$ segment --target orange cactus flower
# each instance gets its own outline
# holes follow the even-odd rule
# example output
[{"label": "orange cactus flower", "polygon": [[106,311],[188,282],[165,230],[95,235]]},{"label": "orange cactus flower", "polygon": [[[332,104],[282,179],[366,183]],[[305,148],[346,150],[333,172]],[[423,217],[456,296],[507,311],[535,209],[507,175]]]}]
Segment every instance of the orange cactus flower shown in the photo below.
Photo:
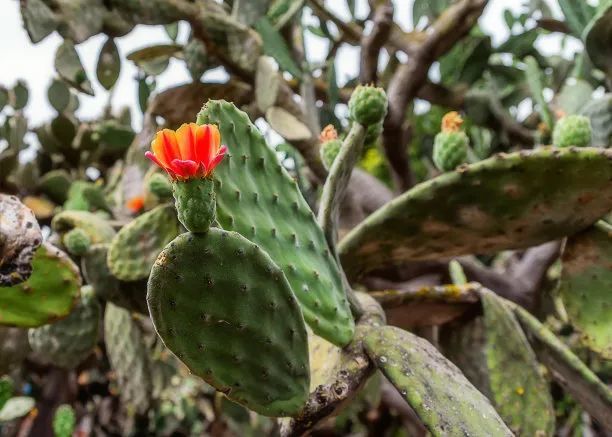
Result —
[{"label": "orange cactus flower", "polygon": [[144,197],[142,196],[135,196],[127,201],[126,203],[126,207],[133,213],[137,213],[141,211],[144,207]]},{"label": "orange cactus flower", "polygon": [[220,144],[220,134],[216,125],[198,125],[194,123],[184,124],[177,130],[164,129],[157,133],[151,144],[152,151],[148,151],[144,154],[163,169],[174,179],[182,180],[205,177],[209,176],[223,158],[227,151],[227,147]]},{"label": "orange cactus flower", "polygon": [[459,132],[460,128],[463,123],[463,120],[457,111],[452,111],[446,114],[442,117],[441,130],[444,132]]}]

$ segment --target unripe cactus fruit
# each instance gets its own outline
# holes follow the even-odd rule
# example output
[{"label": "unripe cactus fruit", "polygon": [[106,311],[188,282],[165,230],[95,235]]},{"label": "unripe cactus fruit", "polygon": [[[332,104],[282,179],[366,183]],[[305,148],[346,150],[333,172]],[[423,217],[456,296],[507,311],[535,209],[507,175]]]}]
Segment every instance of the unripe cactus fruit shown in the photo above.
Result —
[{"label": "unripe cactus fruit", "polygon": [[76,256],[81,256],[85,254],[88,250],[91,245],[91,239],[87,233],[83,230],[79,228],[73,228],[64,235],[63,239],[63,243],[69,253]]},{"label": "unripe cactus fruit", "polygon": [[185,181],[174,181],[172,185],[178,217],[180,221],[186,228],[192,232],[206,232],[211,225],[215,221],[216,205],[216,199],[213,179],[207,178],[201,179],[193,179]]},{"label": "unripe cactus fruit", "polygon": [[452,171],[458,166],[466,162],[468,154],[469,140],[465,132],[460,130],[463,121],[457,112],[453,111],[445,115],[442,120],[442,131],[436,135],[434,142],[433,155],[433,161],[437,168],[442,171]]},{"label": "unripe cactus fruit", "polygon": [[76,423],[76,419],[75,414],[73,409],[70,405],[66,404],[61,404],[57,409],[54,414],[52,426],[55,437],[69,437],[73,435],[74,430]]},{"label": "unripe cactus fruit", "polygon": [[553,144],[558,147],[567,147],[571,146],[582,147],[588,147],[591,143],[591,138],[592,134],[591,125],[589,118],[581,115],[571,115],[561,118],[555,125],[553,133]]},{"label": "unripe cactus fruit", "polygon": [[168,198],[172,196],[172,187],[170,182],[167,177],[159,173],[155,173],[149,178],[148,183],[148,188],[151,193],[161,198]]},{"label": "unripe cactus fruit", "polygon": [[379,123],[386,117],[388,103],[386,94],[384,89],[376,87],[359,85],[355,89],[352,94],[348,104],[350,118],[364,126],[368,126]]},{"label": "unripe cactus fruit", "polygon": [[326,169],[330,169],[342,145],[342,141],[338,139],[338,135],[336,130],[332,124],[325,126],[319,137],[319,140],[321,144],[319,152],[320,152],[321,159]]}]

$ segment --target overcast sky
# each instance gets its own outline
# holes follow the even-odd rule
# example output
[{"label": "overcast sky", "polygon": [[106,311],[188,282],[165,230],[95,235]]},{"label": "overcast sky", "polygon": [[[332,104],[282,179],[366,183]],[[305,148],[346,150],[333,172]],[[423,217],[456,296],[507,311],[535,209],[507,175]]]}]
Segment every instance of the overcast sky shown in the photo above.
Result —
[{"label": "overcast sky", "polygon": [[[26,112],[34,125],[49,119],[55,114],[46,97],[46,91],[54,73],[53,64],[54,54],[62,39],[55,32],[37,45],[32,44],[23,28],[17,0],[0,0],[0,51],[3,61],[0,67],[0,84],[9,88],[19,79],[26,80],[30,89],[30,98]],[[81,94],[81,104],[78,115],[87,118],[97,117],[108,98],[108,93],[96,82],[94,70],[99,50],[106,37],[98,35],[77,46],[77,50],[93,84],[96,95],[92,97]],[[135,127],[140,124],[140,111],[137,104],[135,76],[137,70],[131,62],[125,60],[113,96],[113,107],[128,105],[132,110]],[[504,40],[508,35],[502,13],[505,8],[520,10],[519,0],[491,0],[479,22],[484,30],[492,36],[494,44]],[[122,57],[136,49],[169,41],[161,26],[137,26],[130,34],[116,39]],[[168,70],[158,77],[158,89],[164,89],[170,86],[189,81],[190,77],[183,63],[173,60]],[[358,49],[349,47],[339,52],[336,64],[340,82],[358,69]],[[410,30],[412,1],[398,0],[396,4],[395,17],[406,30]],[[307,42],[313,60],[324,57],[327,46],[315,37],[310,37]],[[539,39],[538,46],[553,54],[560,49],[560,40],[556,35]],[[348,14],[343,1],[334,0],[326,2],[348,20]],[[216,71],[207,73],[204,79],[223,80],[223,75]],[[178,41],[185,41],[187,34],[187,25],[182,23]],[[366,12],[366,0],[358,0],[358,13]],[[572,52],[578,48],[579,44],[570,44],[565,52]]]}]

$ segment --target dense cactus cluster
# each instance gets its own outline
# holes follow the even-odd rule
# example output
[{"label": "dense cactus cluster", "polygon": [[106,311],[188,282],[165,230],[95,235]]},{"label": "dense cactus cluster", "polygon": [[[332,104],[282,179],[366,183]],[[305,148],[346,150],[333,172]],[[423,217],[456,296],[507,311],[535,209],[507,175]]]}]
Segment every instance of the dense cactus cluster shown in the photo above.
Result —
[{"label": "dense cactus cluster", "polygon": [[[326,435],[544,436],[612,433],[612,311],[612,99],[610,95],[612,4],[557,0],[564,17],[552,17],[544,3],[535,2],[521,14],[503,13],[511,36],[496,46],[478,22],[487,0],[413,1],[411,32],[394,20],[395,1],[364,2],[365,16],[348,0],[349,21],[329,1],[217,1],[159,0],[149,2],[27,0],[18,3],[26,31],[34,44],[55,32],[61,37],[47,94],[53,119],[32,127],[27,116],[29,91],[24,81],[0,90],[0,431],[4,435],[304,435],[319,430]],[[163,25],[169,41],[130,52],[125,58],[137,67],[136,85],[143,123],[127,109],[112,106],[123,61],[115,40],[139,25]],[[111,97],[96,119],[81,118],[78,98],[97,90],[82,64],[76,46],[96,35],[105,35],[96,65],[96,81]],[[585,45],[573,60],[539,53],[534,42],[544,30],[561,33]],[[172,59],[184,64],[193,82],[158,91],[155,84]],[[360,45],[359,73],[347,79],[336,73],[343,46]],[[308,46],[314,37],[329,41],[328,59],[314,63]],[[210,82],[205,73],[220,66],[229,74],[224,82]]]}]

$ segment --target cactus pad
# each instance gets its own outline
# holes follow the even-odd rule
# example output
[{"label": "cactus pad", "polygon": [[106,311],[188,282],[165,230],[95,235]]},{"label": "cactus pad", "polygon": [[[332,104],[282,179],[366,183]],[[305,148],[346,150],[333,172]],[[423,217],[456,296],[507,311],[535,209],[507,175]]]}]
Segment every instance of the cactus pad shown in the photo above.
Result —
[{"label": "cactus pad", "polygon": [[11,287],[0,287],[0,325],[4,325],[24,327],[35,327],[52,322],[68,315],[76,302],[79,295],[81,280],[78,269],[65,253],[47,243],[43,243],[35,253],[32,262],[33,269],[32,274],[27,281]]},{"label": "cactus pad", "polygon": [[146,302],[146,281],[120,281],[111,273],[107,263],[108,252],[109,248],[109,244],[98,244],[92,246],[86,255],[81,258],[81,268],[86,282],[94,288],[95,293],[100,299],[111,302],[120,307],[145,314],[148,313]]},{"label": "cactus pad", "polygon": [[117,235],[112,240],[108,254],[108,265],[112,274],[119,279],[125,281],[132,281],[147,278],[158,254],[169,242],[179,234],[179,225],[173,205],[166,204],[158,207],[141,215],[123,227]]},{"label": "cactus pad", "polygon": [[98,215],[85,211],[63,211],[54,217],[51,224],[54,231],[62,234],[66,233],[74,228],[81,228],[90,238],[92,244],[110,242],[115,235],[115,231],[109,223]]},{"label": "cactus pad", "polygon": [[376,365],[410,405],[433,436],[473,435],[478,436],[513,436],[484,395],[471,385],[455,365],[448,361],[430,344],[426,341],[398,328],[386,326],[373,329],[365,335],[364,344],[367,353]]},{"label": "cactus pad", "polygon": [[354,323],[342,286],[340,270],[328,248],[325,237],[314,216],[291,176],[282,168],[274,151],[268,147],[262,135],[244,113],[235,108],[232,104],[222,101],[209,101],[198,116],[198,123],[213,123],[219,126],[222,141],[228,148],[228,155],[215,170],[217,205],[217,219],[224,229],[238,232],[263,248],[283,271],[301,305],[304,318],[315,333],[340,346],[345,346],[351,339],[354,332]]},{"label": "cactus pad", "polygon": [[598,99],[593,100],[586,104],[581,110],[581,114],[588,117],[590,120],[592,131],[592,145],[599,147],[612,147],[612,94],[608,93]]},{"label": "cactus pad", "polygon": [[99,305],[90,289],[88,293],[85,289],[91,287],[83,287],[81,300],[67,317],[54,323],[37,328],[33,328],[28,331],[28,337],[30,345],[38,361],[70,369],[80,364],[92,351],[97,343],[100,314],[100,309]]},{"label": "cactus pad", "polygon": [[266,253],[237,233],[212,228],[206,233],[188,233],[180,235],[162,251],[153,267],[149,281],[147,298],[152,319],[158,333],[168,348],[196,374],[232,399],[261,414],[273,416],[285,416],[297,413],[307,399],[309,383],[307,334],[300,308],[283,273]]},{"label": "cactus pad", "polygon": [[153,386],[151,372],[150,355],[141,329],[133,319],[129,311],[108,303],[105,310],[104,321],[104,338],[108,357],[112,368],[116,375],[122,402],[132,407],[139,413],[145,413],[150,405]]},{"label": "cactus pad", "polygon": [[77,256],[81,256],[86,253],[89,248],[91,244],[91,239],[86,232],[79,228],[73,228],[64,235],[62,240],[66,249],[67,249],[70,254]]},{"label": "cactus pad", "polygon": [[568,239],[563,257],[563,267],[560,293],[571,323],[580,331],[583,343],[607,359],[612,359],[612,236],[603,230],[594,227],[582,233],[573,236]]},{"label": "cactus pad", "polygon": [[481,292],[486,336],[485,350],[488,373],[489,387],[493,402],[500,414],[517,435],[552,436],[555,428],[555,414],[548,384],[544,377],[540,374],[539,365],[526,337],[520,325],[510,310],[490,291]]},{"label": "cactus pad", "polygon": [[612,209],[612,150],[593,148],[545,148],[499,155],[471,165],[465,166],[418,185],[379,209],[344,237],[338,248],[345,271],[350,276],[385,265],[400,264],[408,260],[431,259],[474,253],[490,253],[502,250],[528,247],[569,235],[587,227]]}]

